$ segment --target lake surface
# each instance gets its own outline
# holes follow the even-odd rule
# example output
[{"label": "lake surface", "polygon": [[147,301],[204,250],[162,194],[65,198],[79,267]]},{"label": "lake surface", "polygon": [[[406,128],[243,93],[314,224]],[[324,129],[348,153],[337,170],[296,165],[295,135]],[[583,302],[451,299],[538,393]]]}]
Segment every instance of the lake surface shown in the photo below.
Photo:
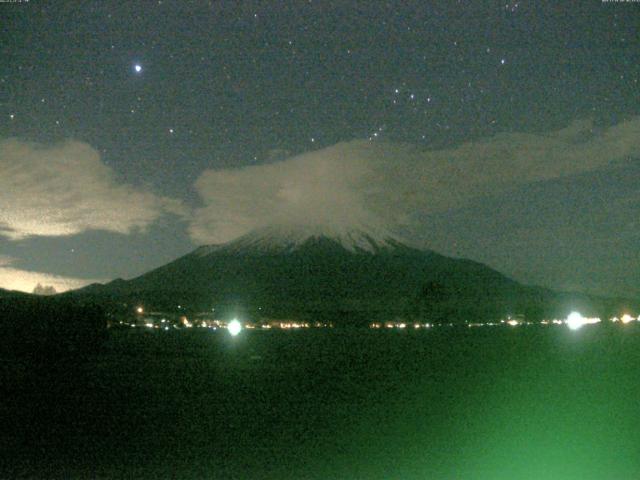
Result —
[{"label": "lake surface", "polygon": [[486,327],[482,328],[442,327],[425,331],[312,330],[300,331],[244,331],[235,339],[224,332],[112,332],[104,350],[77,364],[50,361],[37,366],[4,360],[0,372],[3,389],[0,478],[59,478],[382,479],[640,479],[640,325],[611,325],[607,323],[571,331],[563,326]]}]

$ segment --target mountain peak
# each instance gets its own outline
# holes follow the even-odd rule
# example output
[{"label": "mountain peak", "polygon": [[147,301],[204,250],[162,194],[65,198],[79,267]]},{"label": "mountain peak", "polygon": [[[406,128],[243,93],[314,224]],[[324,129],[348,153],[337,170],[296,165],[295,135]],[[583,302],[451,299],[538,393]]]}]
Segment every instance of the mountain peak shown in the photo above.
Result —
[{"label": "mountain peak", "polygon": [[290,253],[304,246],[321,241],[330,242],[351,252],[374,253],[382,250],[395,249],[404,243],[385,230],[360,229],[356,228],[334,229],[316,226],[289,226],[275,225],[254,230],[227,243],[201,247],[195,253],[204,256],[214,253],[257,253],[261,254]]}]

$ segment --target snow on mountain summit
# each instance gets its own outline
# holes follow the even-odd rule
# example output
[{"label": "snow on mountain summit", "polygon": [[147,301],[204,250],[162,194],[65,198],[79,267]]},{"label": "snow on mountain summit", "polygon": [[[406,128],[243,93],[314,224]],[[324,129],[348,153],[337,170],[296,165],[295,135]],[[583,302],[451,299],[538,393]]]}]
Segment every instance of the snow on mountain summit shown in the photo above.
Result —
[{"label": "snow on mountain summit", "polygon": [[354,228],[344,229],[331,229],[326,227],[306,226],[278,226],[264,227],[250,232],[227,243],[201,247],[195,253],[204,256],[214,253],[238,254],[247,253],[285,253],[292,252],[311,241],[323,239],[331,241],[352,252],[365,252],[374,253],[381,250],[395,248],[403,242],[385,230],[361,229]]}]

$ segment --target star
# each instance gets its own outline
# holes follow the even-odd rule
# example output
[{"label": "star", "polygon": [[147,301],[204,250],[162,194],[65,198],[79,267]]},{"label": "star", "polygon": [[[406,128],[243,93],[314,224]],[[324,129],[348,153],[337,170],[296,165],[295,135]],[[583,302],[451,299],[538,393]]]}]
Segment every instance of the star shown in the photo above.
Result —
[{"label": "star", "polygon": [[142,66],[139,64],[135,64],[134,67],[135,72],[137,73],[141,73],[142,71]]}]

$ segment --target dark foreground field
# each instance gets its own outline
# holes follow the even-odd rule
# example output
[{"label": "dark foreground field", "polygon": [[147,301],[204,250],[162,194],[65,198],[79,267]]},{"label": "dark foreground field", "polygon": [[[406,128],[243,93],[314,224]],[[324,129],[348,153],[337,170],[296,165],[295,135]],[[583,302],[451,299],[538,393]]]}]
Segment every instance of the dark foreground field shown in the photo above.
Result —
[{"label": "dark foreground field", "polygon": [[104,350],[74,364],[66,360],[27,363],[4,358],[0,366],[2,397],[0,405],[0,478],[11,478],[342,479],[581,479],[640,479],[640,325],[598,325],[574,332],[562,327],[444,328],[422,332],[348,331],[245,332],[233,339],[225,332],[112,332]]}]

